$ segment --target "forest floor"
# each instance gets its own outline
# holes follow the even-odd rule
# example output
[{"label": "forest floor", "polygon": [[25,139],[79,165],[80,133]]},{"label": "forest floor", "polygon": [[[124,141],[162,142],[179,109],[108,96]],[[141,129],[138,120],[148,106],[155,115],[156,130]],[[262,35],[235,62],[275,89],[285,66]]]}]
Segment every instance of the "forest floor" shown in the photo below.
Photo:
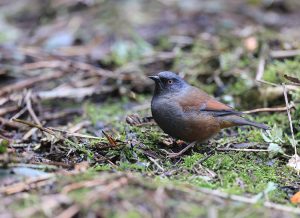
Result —
[{"label": "forest floor", "polygon": [[[5,0],[0,3],[0,203],[0,217],[216,217],[300,217],[300,146],[300,3],[296,0],[262,1],[258,0],[200,1],[193,0],[179,1],[159,0],[147,1],[63,0],[43,1],[35,0],[13,1]],[[204,90],[221,101],[245,113],[246,118],[270,125],[271,131],[263,131],[249,127],[243,127],[226,129],[208,142],[196,146],[177,158],[170,157],[169,153],[181,151],[187,144],[169,137],[156,125],[151,116],[150,103],[154,84],[146,77],[164,70],[171,70],[180,74],[190,83]]]}]

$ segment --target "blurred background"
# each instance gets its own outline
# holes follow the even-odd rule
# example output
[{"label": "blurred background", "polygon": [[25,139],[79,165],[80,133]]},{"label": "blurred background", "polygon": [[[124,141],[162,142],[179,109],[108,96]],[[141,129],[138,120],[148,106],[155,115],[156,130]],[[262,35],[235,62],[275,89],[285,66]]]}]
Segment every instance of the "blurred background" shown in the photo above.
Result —
[{"label": "blurred background", "polygon": [[[274,144],[271,151],[277,153],[284,151],[292,157],[294,150],[290,145],[292,135],[286,112],[286,105],[281,84],[285,83],[288,90],[287,96],[292,105],[292,121],[296,141],[300,139],[300,90],[300,1],[296,0],[100,0],[0,0],[0,157],[2,185],[13,184],[21,178],[40,176],[41,171],[30,171],[37,166],[46,165],[51,168],[37,168],[45,173],[80,169],[82,162],[84,171],[92,167],[100,171],[119,170],[145,173],[151,176],[161,175],[175,180],[186,181],[201,187],[220,188],[229,192],[258,194],[264,190],[268,181],[274,181],[287,188],[278,192],[271,199],[280,203],[289,203],[289,197],[299,189],[299,177],[285,168],[288,160],[281,156],[269,161],[268,155],[223,156],[219,154],[213,157],[213,161],[203,165],[210,170],[189,169],[206,151],[200,151],[189,159],[174,161],[164,159],[166,153],[160,149],[172,150],[170,145],[181,147],[153,124],[149,107],[154,83],[146,77],[167,70],[177,72],[190,83],[213,95],[219,100],[242,111],[264,108],[265,113],[254,115],[251,119],[271,125],[273,133],[266,138],[257,130],[244,128],[225,131],[210,146],[228,146],[233,142],[242,144],[237,149],[244,148],[244,141],[260,143],[257,149],[268,149],[270,141]],[[289,173],[284,176],[287,180],[274,176],[273,168],[278,166],[278,171]],[[251,173],[244,173],[242,165],[253,169],[256,179],[251,178]],[[230,158],[232,162],[225,168],[219,166]],[[47,194],[58,193],[57,189],[42,190]],[[233,164],[241,160],[242,164],[232,171]],[[219,179],[217,175],[232,175],[232,178]],[[203,180],[194,182],[194,175],[199,175]],[[1,203],[3,210],[12,201]],[[128,210],[119,205],[118,210]],[[28,207],[24,200],[20,204]],[[169,211],[163,213],[170,215],[174,214]],[[152,162],[151,157],[159,162]]]},{"label": "blurred background", "polygon": [[[63,0],[43,1],[25,0],[13,2],[1,0],[0,36],[1,50],[1,86],[9,84],[22,79],[57,71],[68,71],[57,81],[47,80],[46,84],[33,85],[37,90],[49,98],[57,93],[41,92],[51,90],[63,82],[74,89],[69,88],[63,95],[68,98],[84,97],[89,94],[122,95],[129,95],[133,93],[149,93],[149,87],[152,83],[146,79],[146,75],[154,74],[162,70],[172,70],[179,72],[193,83],[216,95],[228,93],[237,95],[252,88],[257,69],[258,57],[264,47],[263,54],[269,56],[269,51],[299,49],[300,4],[294,0],[256,0],[240,1],[236,0],[222,1],[201,1],[191,0],[183,1],[169,0],[139,1],[132,0],[118,1],[91,0],[75,1]],[[275,64],[267,68],[265,78],[274,81],[281,72],[273,68],[282,66],[275,56]],[[96,93],[88,92],[74,95],[76,88],[92,87],[103,88]],[[287,70],[295,74],[295,66],[290,63]],[[266,61],[273,62],[273,58]]]}]

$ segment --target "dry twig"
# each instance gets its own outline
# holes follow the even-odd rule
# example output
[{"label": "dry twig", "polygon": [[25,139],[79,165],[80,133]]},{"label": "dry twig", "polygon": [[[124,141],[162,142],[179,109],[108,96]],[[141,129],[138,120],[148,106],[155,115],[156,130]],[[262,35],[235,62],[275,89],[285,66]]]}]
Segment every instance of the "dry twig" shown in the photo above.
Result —
[{"label": "dry twig", "polygon": [[270,56],[273,58],[284,58],[291,57],[295,56],[300,55],[300,50],[278,50],[276,51],[270,51]]},{"label": "dry twig", "polygon": [[40,187],[49,184],[48,180],[51,178],[53,178],[52,175],[45,175],[47,176],[43,176],[36,178],[32,178],[25,180],[27,181],[17,183],[0,189],[0,193],[3,194],[9,195],[13,194],[34,188]]},{"label": "dry twig", "polygon": [[149,156],[147,156],[149,160],[153,162],[160,170],[164,172],[165,171],[163,167],[159,165],[157,161],[153,158]]},{"label": "dry twig", "polygon": [[[245,111],[243,111],[244,114],[248,114],[260,112],[277,112],[286,111],[287,109],[287,107],[275,107],[273,108],[261,108]],[[290,109],[295,107],[295,106],[294,102],[291,102],[288,107]]]},{"label": "dry twig", "polygon": [[89,188],[100,185],[104,184],[107,180],[102,178],[97,179],[93,180],[79,182],[77,183],[73,183],[69,185],[63,187],[61,193],[66,194],[72,191],[83,188]]},{"label": "dry twig", "polygon": [[293,127],[292,120],[290,112],[290,108],[288,107],[289,103],[287,95],[287,89],[285,84],[284,83],[282,84],[283,88],[283,92],[286,105],[288,118],[291,132],[292,136],[292,145],[294,149],[296,159],[296,163],[298,163],[297,160],[298,155],[297,154],[297,147],[295,138],[294,133]]},{"label": "dry twig", "polygon": [[29,90],[26,95],[25,98],[26,106],[28,111],[32,118],[35,122],[37,124],[40,126],[42,126],[41,122],[40,121],[34,111],[32,107],[32,103],[31,99],[32,95],[32,92]]},{"label": "dry twig", "polygon": [[231,148],[216,148],[217,151],[237,151],[252,152],[267,152],[270,150],[266,149],[247,149]]},{"label": "dry twig", "polygon": [[30,87],[37,83],[43,82],[48,80],[57,79],[61,77],[68,72],[60,71],[55,71],[57,72],[52,72],[48,74],[44,74],[31,78],[20,81],[3,87],[0,90],[0,96],[2,96],[8,94],[12,92],[21,90],[22,89]]}]

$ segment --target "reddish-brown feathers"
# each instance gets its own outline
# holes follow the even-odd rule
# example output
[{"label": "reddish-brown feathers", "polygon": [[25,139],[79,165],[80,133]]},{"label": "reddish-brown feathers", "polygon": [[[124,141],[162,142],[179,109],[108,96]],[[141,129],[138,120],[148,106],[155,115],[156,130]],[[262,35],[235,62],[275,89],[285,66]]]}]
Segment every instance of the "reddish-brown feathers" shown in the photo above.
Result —
[{"label": "reddish-brown feathers", "polygon": [[194,87],[192,87],[186,95],[186,98],[179,98],[178,101],[181,107],[185,110],[194,109],[192,110],[207,111],[221,111],[232,110],[232,108],[218,101],[210,96],[204,92]]}]

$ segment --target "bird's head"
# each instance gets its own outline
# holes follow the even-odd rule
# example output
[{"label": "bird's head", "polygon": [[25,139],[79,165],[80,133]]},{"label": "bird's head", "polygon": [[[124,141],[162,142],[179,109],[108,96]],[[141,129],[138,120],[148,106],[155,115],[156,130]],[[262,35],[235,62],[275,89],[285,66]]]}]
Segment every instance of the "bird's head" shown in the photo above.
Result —
[{"label": "bird's head", "polygon": [[163,71],[154,76],[149,76],[149,78],[153,80],[155,83],[155,95],[159,94],[172,93],[180,92],[183,89],[189,85],[180,77],[176,74],[172,72],[168,71]]}]

